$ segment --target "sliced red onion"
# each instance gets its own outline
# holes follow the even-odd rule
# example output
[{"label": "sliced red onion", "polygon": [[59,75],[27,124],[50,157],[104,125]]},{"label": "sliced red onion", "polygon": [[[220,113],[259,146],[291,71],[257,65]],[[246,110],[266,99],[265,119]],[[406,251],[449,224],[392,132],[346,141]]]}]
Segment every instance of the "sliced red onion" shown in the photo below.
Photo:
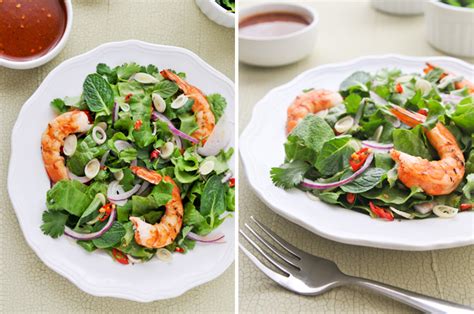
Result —
[{"label": "sliced red onion", "polygon": [[133,188],[128,191],[122,193],[119,189],[120,185],[119,187],[118,181],[113,181],[109,186],[107,193],[107,198],[111,201],[122,201],[126,200],[136,193],[140,188],[141,186],[140,184],[136,184]]},{"label": "sliced red onion", "polygon": [[143,192],[149,187],[150,183],[148,181],[144,181],[141,186],[139,190],[137,191],[136,195],[142,195]]},{"label": "sliced red onion", "polygon": [[221,183],[225,183],[231,179],[233,175],[232,171],[230,169],[229,172],[228,170],[223,178],[222,177]]},{"label": "sliced red onion", "polygon": [[105,226],[100,230],[96,232],[86,234],[77,232],[73,230],[66,226],[65,225],[65,229],[64,234],[68,236],[77,240],[90,240],[98,238],[101,236],[111,228],[115,220],[116,216],[116,210],[112,209],[111,213],[107,222]]},{"label": "sliced red onion", "polygon": [[217,232],[212,235],[202,236],[196,234],[192,232],[190,232],[186,235],[189,239],[204,243],[225,243],[224,237],[226,236],[222,233]]},{"label": "sliced red onion", "polygon": [[326,189],[338,187],[342,185],[346,184],[352,181],[358,176],[364,172],[370,165],[373,160],[374,156],[374,154],[370,154],[362,167],[347,178],[336,182],[328,183],[322,183],[313,181],[308,179],[304,179],[301,185],[307,188],[316,189]]},{"label": "sliced red onion", "polygon": [[385,144],[366,140],[368,141],[362,141],[362,145],[373,149],[383,151],[387,151],[391,150],[394,146],[393,144]]},{"label": "sliced red onion", "polygon": [[100,162],[100,166],[102,169],[105,165],[105,163],[110,153],[110,150],[107,150],[102,157]]},{"label": "sliced red onion", "polygon": [[199,140],[198,140],[191,136],[177,129],[167,117],[162,114],[158,112],[154,111],[152,115],[152,119],[156,118],[156,119],[167,123],[170,130],[174,135],[178,136],[187,140],[195,144],[199,143]]},{"label": "sliced red onion", "polygon": [[442,102],[447,103],[453,104],[455,105],[459,103],[463,98],[462,96],[457,95],[447,94],[441,93],[440,96],[442,100]]},{"label": "sliced red onion", "polygon": [[78,176],[74,174],[68,169],[67,168],[68,175],[70,179],[78,181],[84,184],[87,183],[93,179],[86,177],[88,176]]},{"label": "sliced red onion", "polygon": [[118,120],[119,107],[117,103],[118,102],[114,102],[113,112],[113,116],[112,117],[113,123]]},{"label": "sliced red onion", "polygon": [[131,161],[130,165],[133,167],[136,167],[138,163],[136,158],[135,160]]}]

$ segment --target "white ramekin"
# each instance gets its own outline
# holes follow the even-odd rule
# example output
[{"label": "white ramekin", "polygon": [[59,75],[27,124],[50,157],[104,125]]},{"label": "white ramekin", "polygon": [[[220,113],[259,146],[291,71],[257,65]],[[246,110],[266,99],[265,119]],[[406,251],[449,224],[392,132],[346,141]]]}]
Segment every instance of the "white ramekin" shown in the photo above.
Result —
[{"label": "white ramekin", "polygon": [[371,3],[374,8],[385,13],[399,15],[416,15],[423,14],[424,10],[424,3],[428,0],[371,0]]},{"label": "white ramekin", "polygon": [[215,0],[196,0],[196,3],[203,13],[211,20],[220,25],[224,26],[228,28],[235,28],[235,14],[226,10],[218,4],[217,4]]},{"label": "white ramekin", "polygon": [[249,16],[269,12],[286,12],[300,14],[310,19],[310,24],[303,29],[293,33],[281,36],[268,38],[254,37],[239,35],[239,60],[250,65],[264,66],[268,67],[286,65],[297,61],[309,55],[313,50],[316,42],[317,32],[317,26],[319,19],[317,12],[310,7],[301,4],[279,3],[267,3],[239,9],[239,20],[241,21]]},{"label": "white ramekin", "polygon": [[38,67],[48,62],[58,55],[64,47],[69,37],[73,22],[73,15],[72,0],[65,0],[67,20],[66,27],[62,36],[58,43],[51,49],[46,54],[36,57],[36,58],[23,61],[16,61],[0,58],[0,65],[8,68],[17,69],[30,69]]},{"label": "white ramekin", "polygon": [[446,53],[457,56],[464,57],[474,57],[474,9],[457,7],[445,4],[436,0],[431,0],[426,4],[425,17],[426,33],[428,42],[436,48]]}]

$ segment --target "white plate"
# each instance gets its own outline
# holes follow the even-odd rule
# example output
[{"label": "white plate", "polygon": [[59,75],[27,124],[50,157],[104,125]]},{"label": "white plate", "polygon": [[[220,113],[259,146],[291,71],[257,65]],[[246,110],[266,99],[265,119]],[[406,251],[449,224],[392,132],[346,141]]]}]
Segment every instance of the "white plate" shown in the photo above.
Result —
[{"label": "white plate", "polygon": [[[12,133],[12,144],[8,183],[8,191],[22,230],[28,243],[45,264],[68,279],[85,292],[98,296],[109,296],[145,302],[175,297],[196,286],[216,278],[230,266],[234,259],[234,219],[229,219],[218,229],[225,234],[226,243],[213,245],[197,244],[194,250],[186,254],[173,254],[173,261],[169,264],[154,260],[148,263],[125,266],[115,262],[107,255],[87,252],[65,236],[56,239],[43,235],[40,229],[42,213],[45,209],[46,193],[49,188],[49,180],[44,169],[40,151],[40,138],[48,123],[54,116],[49,104],[51,100],[58,97],[75,96],[81,94],[83,81],[88,74],[94,72],[98,63],[104,63],[113,66],[128,62],[136,62],[143,65],[154,64],[160,69],[169,68],[185,72],[190,83],[194,84],[207,93],[220,93],[228,100],[227,117],[233,124],[234,118],[234,85],[228,78],[214,69],[193,53],[187,50],[175,47],[155,45],[137,41],[125,41],[103,45],[87,53],[64,62],[51,72],[22,108]],[[233,139],[230,145],[234,145]]]},{"label": "white plate", "polygon": [[408,57],[392,55],[370,56],[344,63],[325,65],[310,70],[300,75],[288,83],[272,90],[255,105],[251,121],[242,134],[239,141],[241,157],[244,164],[248,180],[260,199],[276,212],[293,222],[321,236],[344,243],[390,249],[411,250],[415,251],[456,247],[474,243],[474,212],[462,213],[451,219],[432,219],[388,222],[378,219],[372,219],[367,215],[318,201],[312,201],[301,191],[296,189],[285,191],[273,185],[269,175],[270,169],[281,164],[284,160],[284,151],[286,115],[287,108],[294,98],[304,89],[313,87],[337,90],[341,81],[355,71],[360,70],[372,72],[385,67],[391,68],[397,67],[406,72],[421,72],[426,61],[442,66],[473,81],[474,67],[457,59],[445,57]]}]

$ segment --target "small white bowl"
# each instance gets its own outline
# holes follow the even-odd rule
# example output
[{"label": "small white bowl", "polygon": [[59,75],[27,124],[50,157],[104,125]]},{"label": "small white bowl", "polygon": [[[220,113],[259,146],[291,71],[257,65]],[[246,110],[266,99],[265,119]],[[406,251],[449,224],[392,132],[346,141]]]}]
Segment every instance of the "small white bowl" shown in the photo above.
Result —
[{"label": "small white bowl", "polygon": [[250,16],[258,14],[276,12],[285,12],[298,14],[307,18],[310,23],[307,27],[293,33],[281,36],[264,38],[247,36],[239,34],[239,60],[247,64],[267,67],[287,65],[303,59],[313,51],[316,42],[317,34],[317,25],[319,21],[319,17],[316,11],[310,7],[302,4],[278,3],[268,3],[239,9],[239,20],[241,21]]},{"label": "small white bowl", "polygon": [[64,0],[66,8],[66,14],[67,18],[66,27],[63,34],[61,38],[56,45],[45,54],[37,57],[36,58],[23,61],[16,61],[5,59],[0,57],[0,66],[15,69],[30,69],[38,67],[50,61],[60,53],[64,47],[69,37],[73,22],[73,15],[72,0]]},{"label": "small white bowl", "polygon": [[226,10],[222,7],[214,0],[196,0],[196,3],[203,13],[211,20],[218,24],[228,28],[235,28],[235,14]]},{"label": "small white bowl", "polygon": [[371,3],[374,8],[385,13],[399,15],[419,15],[424,13],[424,3],[428,0],[371,0]]},{"label": "small white bowl", "polygon": [[445,4],[436,0],[431,0],[426,5],[426,15],[425,20],[427,41],[436,48],[446,53],[457,56],[464,57],[474,57],[474,9],[457,7]]}]

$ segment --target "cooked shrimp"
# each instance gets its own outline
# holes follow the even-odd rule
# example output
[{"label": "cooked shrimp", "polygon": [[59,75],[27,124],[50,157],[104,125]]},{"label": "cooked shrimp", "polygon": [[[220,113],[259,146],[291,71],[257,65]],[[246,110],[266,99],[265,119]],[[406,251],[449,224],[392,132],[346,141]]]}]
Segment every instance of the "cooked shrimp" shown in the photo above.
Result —
[{"label": "cooked shrimp", "polygon": [[[456,189],[463,179],[465,171],[465,160],[462,152],[452,133],[442,124],[438,122],[434,128],[430,130],[424,130],[428,140],[438,153],[440,160],[433,161],[429,161],[420,157],[412,156],[408,154],[392,149],[390,153],[391,157],[398,165],[398,177],[403,184],[408,187],[420,187],[426,193],[430,195],[444,195],[449,194]],[[391,111],[403,122],[412,127],[425,121],[426,117],[420,114],[411,112],[395,105]],[[407,111],[410,115],[405,115],[403,111]]]},{"label": "cooked shrimp", "polygon": [[298,95],[290,106],[287,111],[287,126],[286,130],[288,134],[291,132],[304,117],[310,113],[316,113],[322,110],[330,108],[337,105],[341,104],[343,100],[339,93],[323,89],[317,89]]},{"label": "cooked shrimp", "polygon": [[89,130],[91,126],[87,114],[82,111],[71,111],[61,114],[49,123],[47,129],[43,134],[41,143],[42,147],[42,155],[46,171],[49,177],[53,183],[69,178],[64,159],[61,155],[61,148],[64,144],[64,141],[67,136],[73,133],[85,132]]},{"label": "cooked shrimp", "polygon": [[183,91],[186,96],[194,100],[194,103],[192,107],[192,111],[194,112],[198,128],[192,135],[195,138],[200,140],[204,145],[207,139],[213,131],[215,126],[215,118],[210,106],[205,95],[195,86],[191,85],[174,73],[169,70],[163,70],[159,73],[165,78],[175,82],[178,86]]},{"label": "cooked shrimp", "polygon": [[[474,83],[466,79],[454,83],[456,89],[463,89],[461,88],[467,87],[470,94],[474,94]],[[441,68],[430,63],[426,63],[427,67],[423,70],[425,74],[430,73],[433,69],[437,68]],[[445,71],[441,77],[442,78],[448,75],[454,75],[453,73],[446,71]]]},{"label": "cooked shrimp", "polygon": [[137,217],[130,217],[130,220],[133,222],[135,231],[135,239],[138,244],[150,248],[162,248],[172,243],[179,233],[181,229],[184,211],[179,188],[170,176],[162,176],[158,173],[141,167],[133,166],[130,168],[135,175],[153,184],[159,184],[162,180],[173,185],[172,198],[166,205],[166,210],[160,222],[153,225],[149,224]]}]

